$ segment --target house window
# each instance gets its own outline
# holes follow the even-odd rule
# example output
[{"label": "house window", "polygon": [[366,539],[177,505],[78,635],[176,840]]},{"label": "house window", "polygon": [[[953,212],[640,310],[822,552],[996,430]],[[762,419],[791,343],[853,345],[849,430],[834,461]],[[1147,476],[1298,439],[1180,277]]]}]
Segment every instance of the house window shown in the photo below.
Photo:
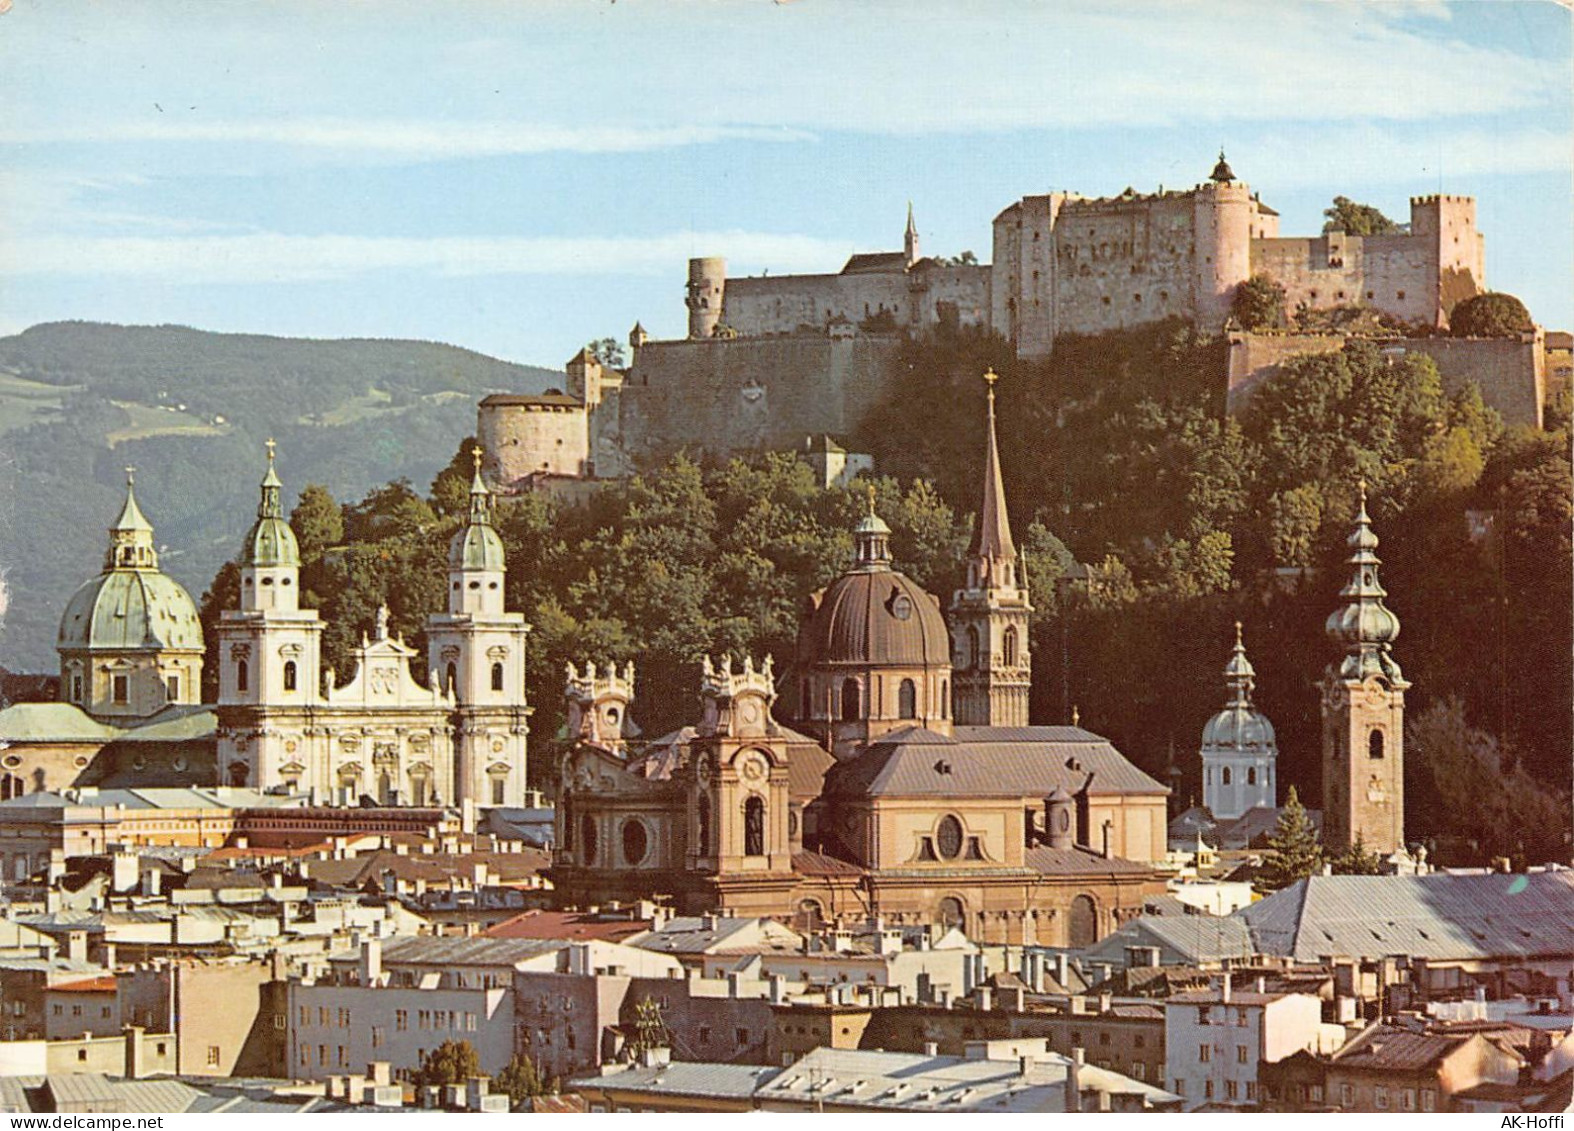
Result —
[{"label": "house window", "polygon": [[1212,1099],[1214,1095],[1214,1084],[1212,1079],[1206,1079],[1204,1082],[1204,1098],[1208,1099]]},{"label": "house window", "polygon": [[396,1010],[396,1031],[407,1031],[409,1018],[407,1010]]},{"label": "house window", "polygon": [[703,1044],[709,1044],[711,1039],[711,1028],[708,1026],[699,1026],[699,1041]]},{"label": "house window", "polygon": [[1401,1091],[1401,1110],[1412,1112],[1415,1110],[1416,1098],[1416,1091],[1412,1088],[1406,1088]]},{"label": "house window", "polygon": [[1340,1103],[1342,1108],[1349,1109],[1353,1106],[1354,1100],[1354,1089],[1352,1085],[1348,1084],[1341,1084],[1340,1089]]},{"label": "house window", "polygon": [[750,1034],[748,1029],[739,1027],[735,1031],[736,1042],[738,1046],[746,1046],[749,1042],[750,1038]]},{"label": "house window", "polygon": [[283,670],[283,689],[288,692],[297,690],[298,672],[296,661],[286,661]]},{"label": "house window", "polygon": [[899,717],[903,719],[913,719],[917,718],[916,701],[916,687],[914,681],[910,679],[902,679],[899,688]]},{"label": "house window", "polygon": [[1435,1104],[1436,1098],[1434,1089],[1428,1088],[1422,1088],[1420,1094],[1420,1102],[1421,1110],[1430,1112],[1435,1110]]},{"label": "house window", "polygon": [[1240,1044],[1237,1048],[1237,1063],[1242,1064],[1248,1063],[1249,1050],[1247,1046]]},{"label": "house window", "polygon": [[206,1063],[208,1067],[217,1067],[220,1062],[221,1051],[220,1046],[207,1046]]},{"label": "house window", "polygon": [[1389,1108],[1389,1094],[1387,1086],[1377,1085],[1374,1090],[1374,1106],[1381,1110],[1385,1110]]},{"label": "house window", "polygon": [[371,1047],[376,1048],[384,1047],[385,1042],[385,1028],[381,1026],[373,1026],[371,1029]]},{"label": "house window", "polygon": [[178,701],[180,694],[180,677],[177,675],[169,675],[166,680],[167,698],[171,701]]},{"label": "house window", "polygon": [[1203,1044],[1199,1046],[1199,1061],[1203,1063],[1208,1063],[1211,1059],[1211,1046],[1207,1044]]},{"label": "house window", "polygon": [[1225,1085],[1226,1099],[1235,1101],[1238,1097],[1238,1085],[1237,1081],[1233,1079],[1225,1080]]},{"label": "house window", "polygon": [[501,806],[505,803],[505,781],[507,780],[500,776],[492,777],[491,786],[492,804]]},{"label": "house window", "polygon": [[247,660],[241,659],[236,662],[236,687],[238,691],[244,692],[249,690],[249,665]]},{"label": "house window", "polygon": [[500,692],[504,690],[504,665],[500,662],[494,662],[491,667],[491,689],[495,692]]},{"label": "house window", "polygon": [[116,674],[112,678],[112,696],[114,704],[127,704],[129,700],[129,676]]}]

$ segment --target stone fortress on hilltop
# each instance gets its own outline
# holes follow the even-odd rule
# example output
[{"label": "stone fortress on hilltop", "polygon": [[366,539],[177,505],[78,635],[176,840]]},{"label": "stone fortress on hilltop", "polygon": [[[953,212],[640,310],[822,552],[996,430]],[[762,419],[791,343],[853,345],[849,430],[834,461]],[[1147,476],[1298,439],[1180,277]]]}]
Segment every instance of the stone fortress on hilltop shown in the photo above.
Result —
[{"label": "stone fortress on hilltop", "polygon": [[[1254,387],[1295,354],[1339,349],[1346,339],[1338,333],[1242,333],[1230,320],[1237,287],[1254,276],[1263,275],[1285,288],[1287,309],[1312,311],[1361,306],[1429,334],[1445,329],[1456,304],[1485,290],[1485,249],[1473,198],[1445,194],[1413,197],[1408,231],[1363,237],[1335,230],[1311,237],[1281,237],[1278,213],[1234,173],[1222,154],[1207,180],[1191,188],[1093,198],[1062,192],[1022,197],[993,221],[993,264],[924,257],[910,206],[901,251],[855,254],[835,274],[729,277],[721,256],[690,259],[686,283],[687,339],[658,342],[637,323],[628,340],[632,356],[626,369],[603,365],[586,349],[567,364],[565,389],[538,396],[494,395],[481,403],[477,431],[488,453],[487,478],[504,490],[575,490],[575,484],[631,474],[636,462],[687,446],[719,452],[768,448],[805,450],[826,483],[852,472],[834,438],[849,436],[898,375],[895,360],[904,336],[942,327],[987,329],[1006,339],[1025,360],[1047,358],[1059,336],[1123,330],[1177,317],[1229,338],[1228,361],[1219,376],[1230,412],[1238,411]],[[1392,349],[1424,352],[1436,361],[1448,389],[1473,381],[1508,423],[1539,424],[1547,392],[1544,339],[1539,331],[1521,340],[1394,336]]]}]

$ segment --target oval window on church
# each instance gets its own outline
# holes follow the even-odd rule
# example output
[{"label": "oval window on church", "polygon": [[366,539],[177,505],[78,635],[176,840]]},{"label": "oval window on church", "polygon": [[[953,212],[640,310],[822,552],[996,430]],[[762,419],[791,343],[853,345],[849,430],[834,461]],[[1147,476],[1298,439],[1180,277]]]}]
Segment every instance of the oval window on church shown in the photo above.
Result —
[{"label": "oval window on church", "polygon": [[632,866],[640,864],[645,858],[648,850],[648,837],[643,823],[634,819],[628,819],[622,827],[623,854],[627,863]]},{"label": "oval window on church", "polygon": [[948,814],[938,824],[936,832],[936,847],[941,858],[954,859],[961,854],[963,839],[963,826],[956,816]]}]

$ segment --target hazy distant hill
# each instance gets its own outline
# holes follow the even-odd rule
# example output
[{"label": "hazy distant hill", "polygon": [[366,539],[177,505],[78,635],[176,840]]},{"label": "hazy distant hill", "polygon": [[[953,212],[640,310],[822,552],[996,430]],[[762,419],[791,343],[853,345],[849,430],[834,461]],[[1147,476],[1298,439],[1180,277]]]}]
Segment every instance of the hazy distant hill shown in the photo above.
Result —
[{"label": "hazy distant hill", "polygon": [[423,489],[475,424],[475,400],[493,391],[538,392],[562,382],[561,374],[437,343],[393,340],[313,340],[211,333],[176,326],[130,327],[75,322],[44,324],[0,340],[0,557],[10,598],[0,637],[0,665],[23,671],[50,669],[58,618],[72,590],[99,569],[107,530],[123,498],[124,465],[136,465],[139,501],[158,532],[163,566],[198,598],[220,564],[235,552],[255,510],[266,437],[277,438],[288,506],[305,482],[325,483],[341,499],[357,498],[368,489],[403,475]]}]

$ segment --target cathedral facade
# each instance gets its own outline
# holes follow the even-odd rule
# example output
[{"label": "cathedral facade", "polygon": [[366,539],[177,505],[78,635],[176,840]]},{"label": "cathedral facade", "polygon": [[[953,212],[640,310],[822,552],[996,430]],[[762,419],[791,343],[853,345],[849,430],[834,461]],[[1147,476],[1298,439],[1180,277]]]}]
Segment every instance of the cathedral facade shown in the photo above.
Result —
[{"label": "cathedral facade", "polygon": [[991,400],[983,504],[969,556],[966,586],[953,597],[949,626],[936,598],[892,566],[887,525],[872,511],[857,525],[852,567],[812,599],[800,630],[786,705],[780,704],[774,661],[704,663],[697,721],[672,734],[641,743],[626,724],[634,672],[569,671],[569,740],[562,751],[553,882],[567,903],[671,895],[682,909],[793,916],[807,926],[843,915],[882,915],[888,922],[951,924],[990,942],[1084,945],[1112,930],[1165,885],[1152,865],[1164,855],[1167,789],[1132,765],[1108,741],[1078,727],[1030,727],[1026,715],[1029,595],[1009,531],[994,432]]},{"label": "cathedral facade", "polygon": [[467,519],[450,543],[447,612],[429,619],[428,680],[420,684],[410,670],[418,651],[389,634],[386,608],[379,610],[374,630],[354,652],[355,674],[341,685],[321,662],[323,623],[316,611],[299,607],[299,549],[284,514],[271,448],[257,516],[243,551],[239,608],[223,611],[219,624],[218,767],[226,785],[313,794],[333,803],[432,806],[445,804],[520,805],[524,801],[528,714],[523,683],[527,627],[521,614],[504,611],[502,591],[506,570],[502,540],[491,524],[490,495],[480,478],[478,450]]}]

